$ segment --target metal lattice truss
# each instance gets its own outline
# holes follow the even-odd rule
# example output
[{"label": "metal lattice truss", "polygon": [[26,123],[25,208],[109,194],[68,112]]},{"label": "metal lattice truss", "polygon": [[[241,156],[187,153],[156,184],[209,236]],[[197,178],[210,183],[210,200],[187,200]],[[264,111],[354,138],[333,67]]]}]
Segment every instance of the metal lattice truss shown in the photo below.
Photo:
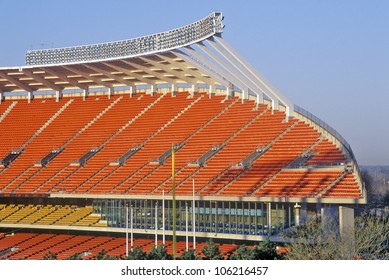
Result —
[{"label": "metal lattice truss", "polygon": [[41,91],[54,91],[59,100],[64,90],[75,89],[81,89],[86,94],[92,88],[107,88],[109,93],[115,92],[115,87],[128,86],[133,91],[140,85],[150,85],[153,90],[160,84],[169,85],[175,90],[180,83],[190,84],[195,89],[200,85],[207,85],[210,93],[215,92],[217,86],[223,88],[228,96],[239,91],[242,99],[254,98],[259,105],[266,99],[271,101],[273,110],[278,110],[280,105],[284,106],[287,116],[294,116],[294,105],[267,81],[263,78],[261,74],[228,45],[221,35],[223,28],[221,13],[214,13],[204,19],[180,28],[165,32],[139,38],[127,40],[94,45],[32,51],[27,52],[27,66],[18,67],[0,68],[0,102],[4,97],[5,92],[27,92],[29,99],[33,98],[33,93]]}]

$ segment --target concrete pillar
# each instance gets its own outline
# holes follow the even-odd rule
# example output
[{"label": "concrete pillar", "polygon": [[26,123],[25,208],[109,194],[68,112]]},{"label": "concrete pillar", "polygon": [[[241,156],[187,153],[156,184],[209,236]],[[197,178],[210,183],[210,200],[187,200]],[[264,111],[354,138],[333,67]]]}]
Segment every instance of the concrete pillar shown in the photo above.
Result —
[{"label": "concrete pillar", "polygon": [[294,116],[294,112],[292,112],[290,106],[286,106],[286,110],[285,112],[286,116],[286,120],[289,121],[291,118],[292,120]]},{"label": "concrete pillar", "polygon": [[136,91],[136,85],[134,85],[130,87],[130,96],[131,98],[135,95]]},{"label": "concrete pillar", "polygon": [[198,84],[192,84],[192,86],[190,92],[189,92],[192,97],[198,92]]},{"label": "concrete pillar", "polygon": [[33,97],[33,92],[28,92],[27,96],[28,98],[28,103],[30,103],[32,101]]},{"label": "concrete pillar", "polygon": [[87,98],[89,93],[88,88],[85,89],[84,88],[82,94],[83,100],[87,100],[85,99]]},{"label": "concrete pillar", "polygon": [[316,202],[316,217],[321,217],[321,211],[322,205],[319,201],[317,204]]},{"label": "concrete pillar", "polygon": [[0,105],[4,99],[4,94],[1,90],[0,93]]},{"label": "concrete pillar", "polygon": [[172,84],[171,87],[171,96],[174,97],[178,94],[177,93],[178,89],[177,84]]},{"label": "concrete pillar", "polygon": [[233,88],[229,86],[229,87],[226,88],[226,97],[227,99],[231,99],[233,96]]},{"label": "concrete pillar", "polygon": [[248,88],[244,90],[242,90],[242,103],[243,103],[249,99],[249,90]]},{"label": "concrete pillar", "polygon": [[307,205],[307,203],[305,202],[301,202],[300,219],[300,223],[303,223],[308,220]]},{"label": "concrete pillar", "polygon": [[299,226],[300,225],[301,205],[300,206],[297,202],[294,206],[295,210],[295,226]]},{"label": "concrete pillar", "polygon": [[352,235],[354,228],[354,209],[350,207],[346,206],[339,206],[339,230],[342,237],[349,237]]},{"label": "concrete pillar", "polygon": [[262,104],[263,104],[264,100],[264,95],[262,92],[258,94],[257,95],[256,99],[257,105]]},{"label": "concrete pillar", "polygon": [[110,97],[114,95],[114,88],[108,88],[108,99],[112,98]]},{"label": "concrete pillar", "polygon": [[327,204],[321,207],[321,215],[322,227],[325,228],[333,229],[333,228],[338,222],[339,212],[339,208],[337,204]]},{"label": "concrete pillar", "polygon": [[279,109],[279,100],[277,99],[273,99],[272,101],[272,105],[273,111],[278,111]]},{"label": "concrete pillar", "polygon": [[155,96],[154,95],[156,92],[156,85],[152,84],[150,88],[150,92],[151,96]]},{"label": "concrete pillar", "polygon": [[56,101],[57,102],[59,102],[62,97],[62,91],[55,91]]},{"label": "concrete pillar", "polygon": [[270,202],[267,205],[268,222],[268,236],[270,236],[272,231],[272,206]]},{"label": "concrete pillar", "polygon": [[209,87],[209,98],[211,98],[214,94],[215,96],[216,90],[216,85],[214,84],[210,84]]}]

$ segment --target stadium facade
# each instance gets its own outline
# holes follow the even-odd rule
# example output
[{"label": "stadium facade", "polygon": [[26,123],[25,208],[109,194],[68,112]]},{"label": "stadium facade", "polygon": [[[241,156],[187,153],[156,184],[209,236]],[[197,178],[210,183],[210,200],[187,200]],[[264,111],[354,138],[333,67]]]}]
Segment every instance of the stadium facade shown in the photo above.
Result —
[{"label": "stadium facade", "polygon": [[[173,30],[128,40],[91,45],[27,51],[26,66],[0,68],[0,128],[1,132],[0,199],[0,227],[2,232],[30,232],[34,237],[15,238],[6,234],[0,235],[0,256],[11,258],[26,257],[14,248],[27,252],[29,238],[47,244],[46,251],[60,242],[76,246],[70,241],[47,242],[56,234],[100,235],[131,234],[131,239],[154,236],[159,244],[170,238],[175,227],[177,236],[220,239],[224,242],[245,241],[280,240],[280,233],[312,216],[333,216],[338,218],[341,230],[352,225],[355,205],[366,203],[366,194],[355,157],[348,142],[330,126],[305,110],[295,105],[272,85],[222,38],[223,26],[221,13],[214,13],[201,20]],[[173,180],[177,208],[173,209]],[[92,252],[96,244],[82,250]],[[27,258],[37,258],[30,250]]]}]

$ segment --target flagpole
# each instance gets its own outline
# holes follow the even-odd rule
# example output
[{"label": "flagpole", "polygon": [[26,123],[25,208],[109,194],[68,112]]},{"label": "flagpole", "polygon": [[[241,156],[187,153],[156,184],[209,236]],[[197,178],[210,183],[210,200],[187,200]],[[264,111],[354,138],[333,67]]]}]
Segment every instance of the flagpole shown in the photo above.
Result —
[{"label": "flagpole", "polygon": [[193,248],[195,251],[196,247],[196,232],[195,215],[195,181],[194,178],[192,182],[193,188],[193,195],[192,212],[192,217],[193,223],[192,221],[193,237]]},{"label": "flagpole", "polygon": [[162,195],[162,222],[163,238],[163,245],[165,245],[165,195],[164,190],[163,188]]},{"label": "flagpole", "polygon": [[159,246],[158,245],[158,211],[157,206],[158,208],[158,202],[156,202],[155,205],[155,247]]},{"label": "flagpole", "polygon": [[173,234],[173,258],[175,261],[176,257],[176,206],[175,187],[175,157],[174,144],[172,144],[172,205],[172,210]]},{"label": "flagpole", "polygon": [[128,230],[129,222],[128,224],[129,215],[128,202],[126,205],[126,257],[128,257],[129,253],[128,254],[129,250],[128,234]]},{"label": "flagpole", "polygon": [[189,248],[188,239],[188,204],[186,201],[185,205],[186,203],[186,250],[187,252]]},{"label": "flagpole", "polygon": [[131,217],[130,223],[131,231],[131,253],[133,250],[133,205],[131,205],[131,215],[130,213]]}]

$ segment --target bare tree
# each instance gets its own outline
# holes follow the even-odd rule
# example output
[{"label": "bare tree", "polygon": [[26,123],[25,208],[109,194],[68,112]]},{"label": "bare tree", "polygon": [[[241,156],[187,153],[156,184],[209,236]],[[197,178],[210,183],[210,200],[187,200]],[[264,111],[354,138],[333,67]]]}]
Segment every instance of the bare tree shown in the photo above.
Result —
[{"label": "bare tree", "polygon": [[311,220],[302,226],[289,233],[288,236],[296,241],[288,244],[288,250],[284,256],[286,259],[301,260],[334,260],[357,259],[367,259],[371,260],[380,259],[389,259],[389,222],[388,218],[365,214],[355,219],[355,228],[346,235],[341,236],[337,223],[333,220],[322,224],[320,219]]}]

